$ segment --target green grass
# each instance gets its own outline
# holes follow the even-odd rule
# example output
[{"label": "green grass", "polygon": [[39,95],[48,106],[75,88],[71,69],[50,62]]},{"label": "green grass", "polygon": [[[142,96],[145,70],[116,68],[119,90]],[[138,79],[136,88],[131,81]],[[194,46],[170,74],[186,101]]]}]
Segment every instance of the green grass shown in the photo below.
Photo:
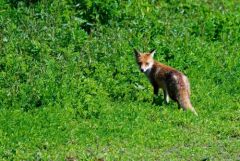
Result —
[{"label": "green grass", "polygon": [[216,113],[210,112],[203,113],[197,118],[190,113],[179,112],[176,109],[162,108],[160,110],[158,106],[151,106],[151,104],[125,103],[119,103],[118,105],[106,106],[98,118],[94,117],[88,119],[84,119],[76,112],[72,108],[50,107],[27,113],[17,110],[1,110],[1,124],[4,128],[1,132],[1,154],[4,160],[26,160],[24,159],[36,160],[42,158],[45,160],[63,160],[67,158],[85,159],[90,160],[102,158],[109,160],[182,160],[200,160],[206,158],[213,160],[223,160],[230,159],[237,160],[239,156],[239,118],[234,117],[240,113],[232,114],[233,110],[225,109]]},{"label": "green grass", "polygon": [[[104,0],[68,0],[54,1],[0,0],[0,160],[126,160],[240,160],[240,53],[239,49],[240,35],[240,3],[236,0],[194,1],[190,0],[180,1],[175,0],[155,1],[134,0],[126,1]],[[162,104],[162,95],[159,96],[159,101],[157,105],[152,104],[153,90],[146,77],[139,71],[134,58],[133,47],[143,51],[148,51],[153,48],[157,48],[156,59],[161,62],[172,66],[184,72],[190,78],[192,93],[191,100],[200,117],[196,117],[190,112],[184,112],[177,109],[176,103],[172,102],[168,105]]]}]

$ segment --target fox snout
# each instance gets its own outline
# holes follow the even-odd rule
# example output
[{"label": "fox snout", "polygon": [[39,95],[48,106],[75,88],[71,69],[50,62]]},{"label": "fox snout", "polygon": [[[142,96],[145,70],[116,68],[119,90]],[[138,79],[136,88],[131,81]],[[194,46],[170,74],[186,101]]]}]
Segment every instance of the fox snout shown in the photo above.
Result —
[{"label": "fox snout", "polygon": [[141,68],[140,70],[141,72],[145,72],[147,71],[143,68]]},{"label": "fox snout", "polygon": [[147,65],[142,64],[140,67],[140,71],[144,73],[151,70],[153,63],[147,63]]}]

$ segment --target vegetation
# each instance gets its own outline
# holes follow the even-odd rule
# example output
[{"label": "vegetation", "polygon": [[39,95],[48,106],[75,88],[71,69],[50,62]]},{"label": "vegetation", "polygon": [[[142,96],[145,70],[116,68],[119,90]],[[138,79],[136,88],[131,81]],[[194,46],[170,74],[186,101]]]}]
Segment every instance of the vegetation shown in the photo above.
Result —
[{"label": "vegetation", "polygon": [[[52,1],[44,0],[0,0],[0,153],[1,160],[228,160],[240,160],[240,154],[240,49],[240,4],[238,0],[147,0],[56,0]],[[191,100],[200,117],[195,117],[192,113],[179,111],[176,104],[172,102],[168,105],[162,104],[162,96],[159,96],[159,102],[152,104],[153,93],[152,88],[146,77],[138,70],[133,53],[133,48],[143,51],[148,51],[153,48],[157,48],[156,59],[182,71],[190,78],[192,93]]]}]

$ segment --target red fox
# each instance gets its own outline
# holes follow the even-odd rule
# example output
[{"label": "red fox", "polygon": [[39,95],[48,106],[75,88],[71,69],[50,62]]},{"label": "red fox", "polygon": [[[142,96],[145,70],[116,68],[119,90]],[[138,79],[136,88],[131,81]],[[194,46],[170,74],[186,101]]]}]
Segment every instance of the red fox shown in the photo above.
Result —
[{"label": "red fox", "polygon": [[180,109],[181,107],[185,110],[189,109],[191,111],[196,115],[198,115],[194,108],[193,107],[190,101],[190,85],[187,77],[181,72],[171,67],[158,62],[153,59],[154,53],[155,55],[156,50],[153,50],[148,53],[141,53],[135,49],[134,50],[134,51],[138,65],[139,65],[141,72],[145,73],[152,85],[154,90],[154,95],[157,96],[159,91],[159,88],[162,88],[164,93],[164,100],[167,104],[169,101],[169,97],[178,103],[178,108]]}]

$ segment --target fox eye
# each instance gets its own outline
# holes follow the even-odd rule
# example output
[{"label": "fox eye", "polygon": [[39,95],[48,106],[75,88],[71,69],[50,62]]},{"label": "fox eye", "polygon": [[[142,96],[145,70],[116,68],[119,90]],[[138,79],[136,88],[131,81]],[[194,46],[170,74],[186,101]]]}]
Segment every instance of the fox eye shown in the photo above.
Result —
[{"label": "fox eye", "polygon": [[148,66],[149,64],[147,61],[146,65]]}]

